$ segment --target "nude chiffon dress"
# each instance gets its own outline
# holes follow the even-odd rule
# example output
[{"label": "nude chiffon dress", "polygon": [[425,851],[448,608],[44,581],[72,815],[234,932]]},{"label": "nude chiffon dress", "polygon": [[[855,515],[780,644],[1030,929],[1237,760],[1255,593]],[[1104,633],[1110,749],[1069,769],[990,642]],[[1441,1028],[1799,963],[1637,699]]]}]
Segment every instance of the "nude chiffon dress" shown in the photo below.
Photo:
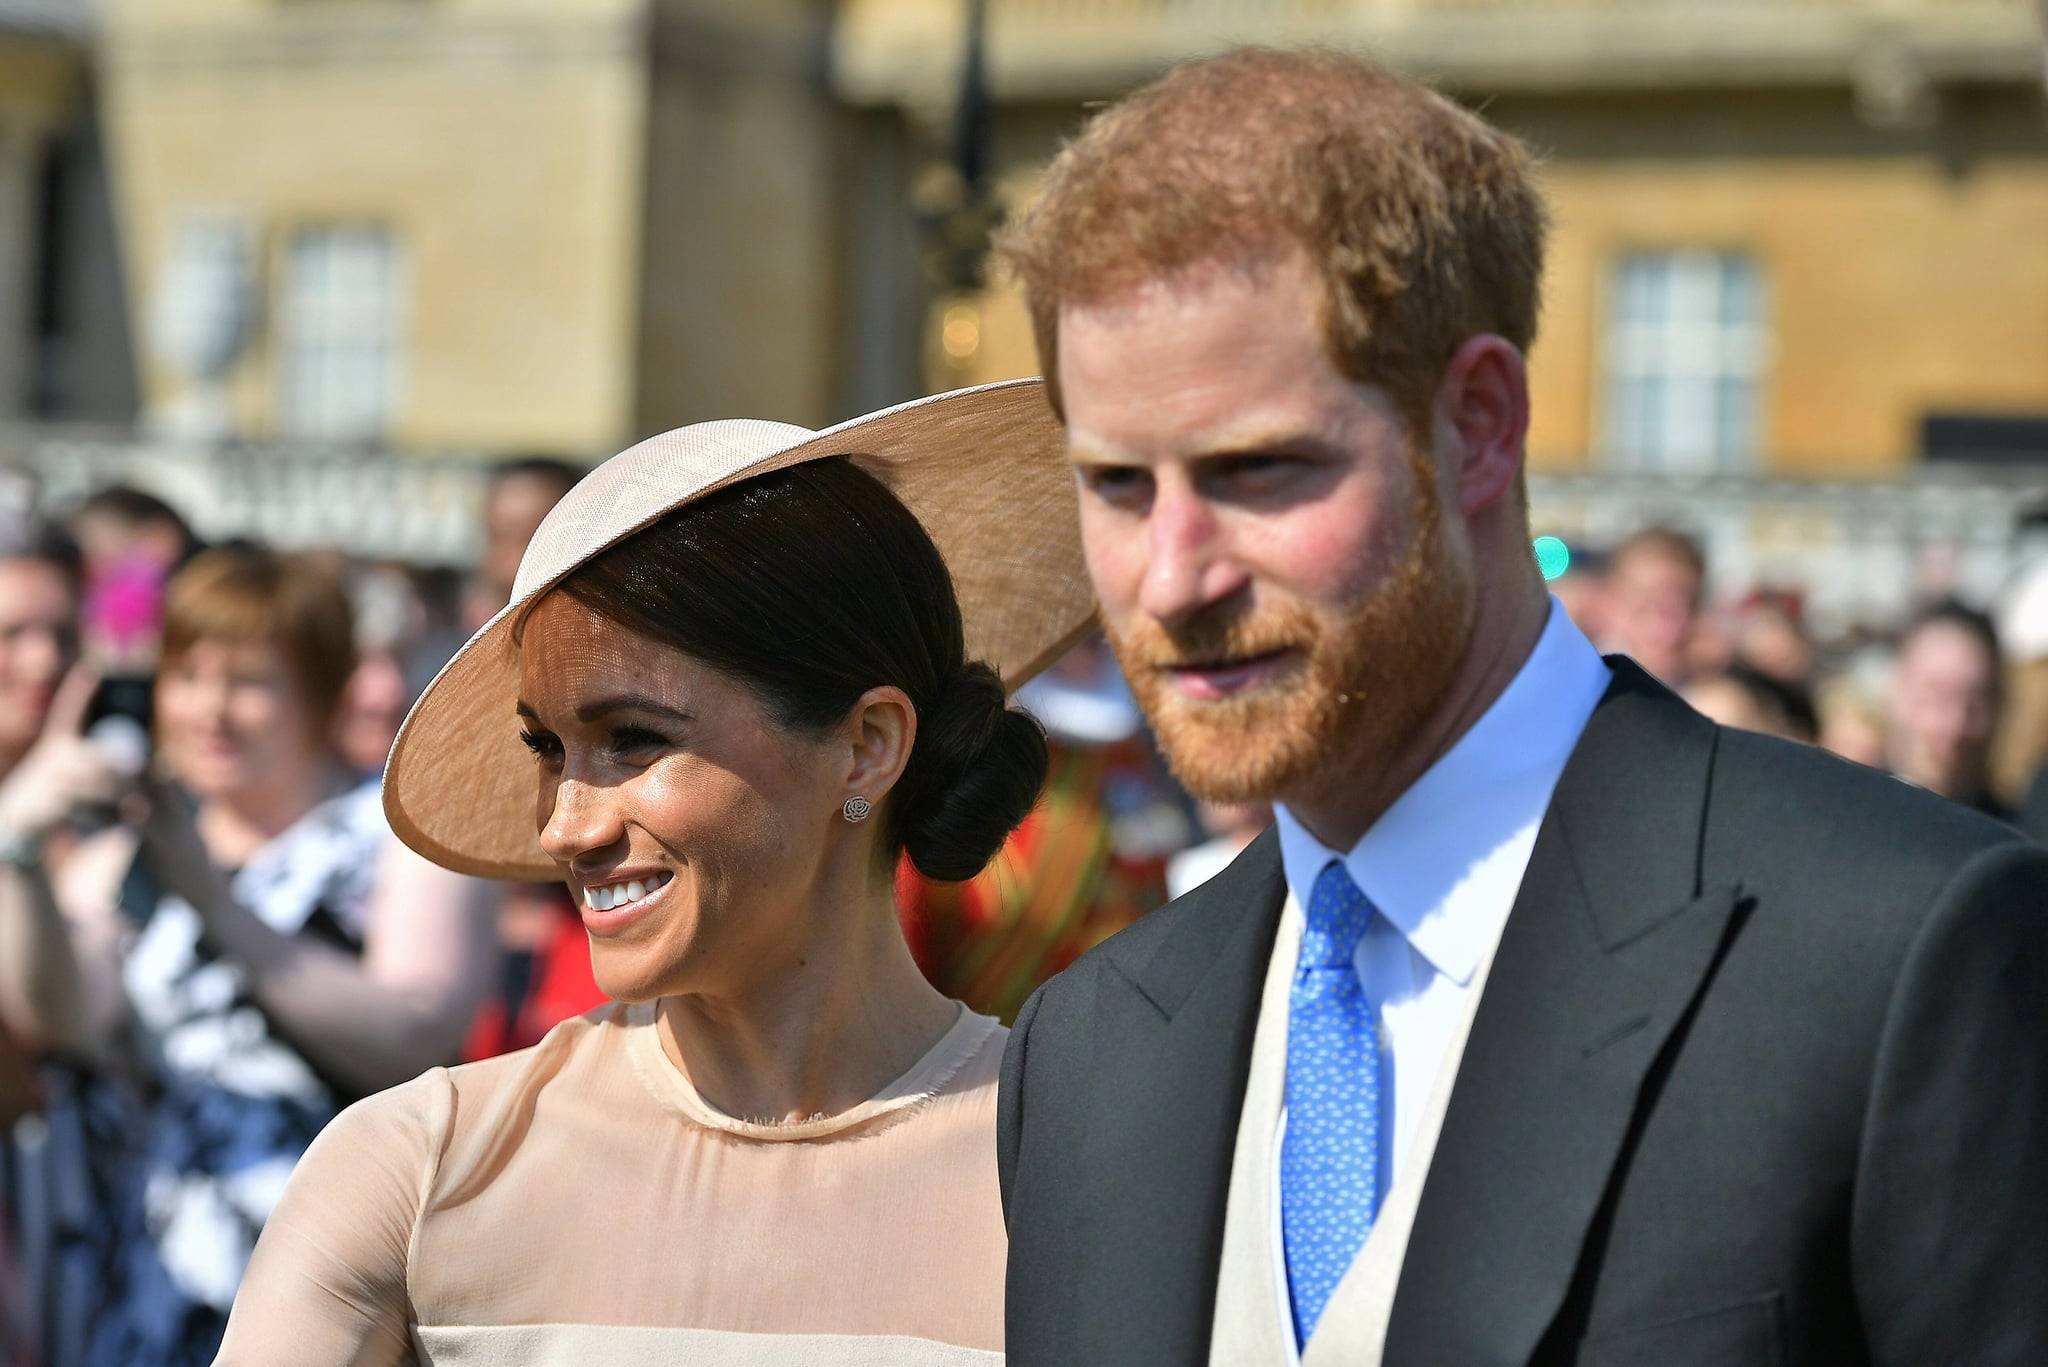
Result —
[{"label": "nude chiffon dress", "polygon": [[350,1107],[310,1148],[264,1231],[239,1295],[219,1362],[236,1367],[361,1364],[702,1364],[706,1367],[981,1367],[1001,1362],[1004,1236],[994,1145],[996,1081],[1006,1030],[966,1008],[928,1054],[876,1097],[845,1113],[796,1124],[756,1124],[726,1116],[703,1100],[661,1048],[655,1003],[607,1007],[560,1025],[532,1050],[426,1075]]}]

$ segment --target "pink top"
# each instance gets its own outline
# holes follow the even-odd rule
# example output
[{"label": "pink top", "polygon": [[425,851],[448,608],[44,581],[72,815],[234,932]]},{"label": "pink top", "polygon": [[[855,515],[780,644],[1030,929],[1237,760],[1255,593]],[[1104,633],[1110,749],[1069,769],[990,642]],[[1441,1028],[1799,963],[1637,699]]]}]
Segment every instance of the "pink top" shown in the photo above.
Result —
[{"label": "pink top", "polygon": [[610,1006],[561,1024],[533,1049],[424,1076],[348,1108],[309,1149],[264,1231],[241,1289],[219,1363],[304,1364],[620,1362],[981,1364],[1001,1361],[1004,1237],[993,1144],[997,1073],[1006,1030],[967,1009],[921,1061],[871,1100],[840,1114],[791,1125],[738,1121],[708,1105],[661,1048],[655,1003]]}]

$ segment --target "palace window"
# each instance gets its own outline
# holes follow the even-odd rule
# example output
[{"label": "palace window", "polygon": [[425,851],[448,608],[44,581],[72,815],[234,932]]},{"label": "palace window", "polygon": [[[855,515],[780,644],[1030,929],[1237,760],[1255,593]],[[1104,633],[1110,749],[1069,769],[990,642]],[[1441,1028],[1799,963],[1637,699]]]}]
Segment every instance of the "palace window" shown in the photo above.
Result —
[{"label": "palace window", "polygon": [[1758,454],[1761,435],[1761,385],[1767,353],[1763,280],[1755,258],[1741,251],[1687,250],[1627,253],[1616,262],[1606,337],[1604,447],[1610,466],[1648,470],[1704,472],[1748,469]]},{"label": "palace window", "polygon": [[339,225],[306,229],[293,234],[286,251],[279,323],[282,428],[288,436],[325,440],[376,440],[386,435],[398,403],[404,372],[403,318],[406,287],[405,263],[397,243],[387,229],[365,225]]}]

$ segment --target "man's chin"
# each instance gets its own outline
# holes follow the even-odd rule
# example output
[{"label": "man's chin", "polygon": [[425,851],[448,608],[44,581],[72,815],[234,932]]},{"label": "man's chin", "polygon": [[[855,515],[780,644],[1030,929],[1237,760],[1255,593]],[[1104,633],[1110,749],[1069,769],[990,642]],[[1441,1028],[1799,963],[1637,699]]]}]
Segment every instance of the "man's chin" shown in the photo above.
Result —
[{"label": "man's chin", "polygon": [[1314,743],[1312,730],[1303,727],[1297,698],[1271,696],[1197,705],[1173,703],[1147,709],[1159,745],[1178,781],[1196,798],[1213,803],[1236,804],[1283,800],[1311,777],[1327,747]]}]

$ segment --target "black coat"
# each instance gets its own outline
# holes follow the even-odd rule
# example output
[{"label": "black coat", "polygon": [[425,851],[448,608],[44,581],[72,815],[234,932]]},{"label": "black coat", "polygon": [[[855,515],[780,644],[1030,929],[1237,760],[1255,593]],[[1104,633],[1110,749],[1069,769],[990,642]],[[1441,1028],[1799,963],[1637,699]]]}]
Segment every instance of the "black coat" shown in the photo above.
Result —
[{"label": "black coat", "polygon": [[[1388,1367],[1542,1364],[2048,1365],[2048,854],[2006,828],[1882,775],[1802,747],[1713,726],[1623,659],[1573,753],[1545,816],[1478,1009],[1418,1210],[1388,1329]],[[1011,1367],[1206,1363],[1230,1169],[1261,989],[1285,893],[1277,840],[1269,831],[1222,874],[1093,951],[1043,988],[1021,1012],[1005,1058],[998,1147],[1011,1238],[1007,1336]]]}]

